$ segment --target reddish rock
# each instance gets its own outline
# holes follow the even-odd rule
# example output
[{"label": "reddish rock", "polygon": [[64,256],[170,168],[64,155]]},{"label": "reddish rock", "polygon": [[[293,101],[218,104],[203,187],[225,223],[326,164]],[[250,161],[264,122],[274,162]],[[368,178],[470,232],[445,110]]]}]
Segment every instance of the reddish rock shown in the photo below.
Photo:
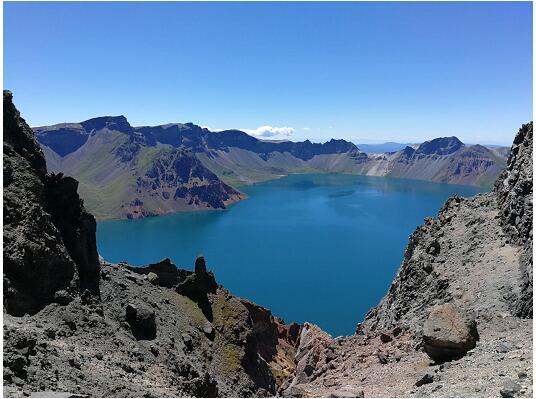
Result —
[{"label": "reddish rock", "polygon": [[435,361],[450,361],[462,357],[468,351],[476,346],[476,343],[479,338],[475,322],[467,319],[455,305],[448,303],[434,307],[424,325],[423,333],[424,347],[426,353]]}]

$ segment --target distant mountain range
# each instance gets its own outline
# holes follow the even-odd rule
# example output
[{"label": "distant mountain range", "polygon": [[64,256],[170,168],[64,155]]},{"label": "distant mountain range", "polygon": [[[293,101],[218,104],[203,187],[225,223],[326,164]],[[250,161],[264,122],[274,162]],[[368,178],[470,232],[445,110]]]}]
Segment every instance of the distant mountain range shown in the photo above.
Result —
[{"label": "distant mountain range", "polygon": [[489,186],[504,168],[509,149],[498,147],[490,148],[479,145],[465,145],[455,137],[438,138],[418,145],[397,148],[398,143],[385,143],[392,151],[372,151],[368,154],[350,141],[332,139],[325,143],[279,141],[263,141],[238,130],[213,132],[191,123],[136,127],[131,126],[124,116],[105,116],[78,123],[69,123],[33,128],[44,152],[49,170],[72,176],[80,181],[79,191],[89,210],[99,218],[136,218],[184,210],[223,208],[245,196],[236,189],[243,185],[276,178],[291,173],[318,172],[332,172],[426,180],[435,182],[481,186]]}]

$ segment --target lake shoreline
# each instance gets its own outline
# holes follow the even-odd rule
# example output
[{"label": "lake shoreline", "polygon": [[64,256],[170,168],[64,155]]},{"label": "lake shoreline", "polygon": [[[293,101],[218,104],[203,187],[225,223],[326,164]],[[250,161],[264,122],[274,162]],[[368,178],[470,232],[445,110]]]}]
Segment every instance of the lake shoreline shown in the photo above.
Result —
[{"label": "lake shoreline", "polygon": [[[323,173],[293,175],[249,186],[244,190],[249,199],[231,205],[226,211],[182,212],[144,219],[101,221],[97,224],[98,250],[102,257],[113,264],[124,260],[132,265],[141,266],[168,258],[179,267],[188,269],[197,255],[205,255],[208,267],[218,276],[218,281],[238,296],[247,298],[268,308],[288,321],[311,321],[334,335],[349,335],[367,310],[378,302],[396,273],[409,235],[426,217],[435,216],[443,203],[454,194],[464,196],[476,194],[479,190],[475,188],[401,179]],[[346,303],[354,303],[351,309]]]}]

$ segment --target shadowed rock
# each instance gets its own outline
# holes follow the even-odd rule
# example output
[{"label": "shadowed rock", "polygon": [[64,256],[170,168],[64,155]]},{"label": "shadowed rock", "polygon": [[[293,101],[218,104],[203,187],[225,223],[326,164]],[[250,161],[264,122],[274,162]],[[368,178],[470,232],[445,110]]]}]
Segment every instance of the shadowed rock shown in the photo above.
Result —
[{"label": "shadowed rock", "polygon": [[168,257],[158,262],[141,267],[127,266],[129,270],[138,274],[148,275],[151,273],[155,274],[158,278],[158,285],[170,288],[185,280],[191,273],[185,270],[179,269],[174,265]]},{"label": "shadowed rock", "polygon": [[65,304],[79,292],[87,289],[98,295],[99,264],[96,249],[94,217],[86,213],[77,192],[77,181],[59,175],[47,175],[44,156],[33,135],[32,131],[14,106],[11,92],[4,90],[4,153],[3,158],[4,192],[4,305],[8,313],[15,315],[33,314],[58,298],[58,302]]},{"label": "shadowed rock", "polygon": [[195,266],[195,272],[187,277],[183,282],[177,285],[176,289],[178,293],[187,297],[196,303],[203,312],[208,321],[213,321],[212,309],[208,297],[208,293],[215,293],[218,286],[212,272],[207,272],[205,259],[202,255],[196,259]]},{"label": "shadowed rock", "polygon": [[156,337],[156,329],[155,312],[152,310],[140,305],[128,304],[125,310],[125,317],[131,328],[132,332],[136,339],[151,340]]}]

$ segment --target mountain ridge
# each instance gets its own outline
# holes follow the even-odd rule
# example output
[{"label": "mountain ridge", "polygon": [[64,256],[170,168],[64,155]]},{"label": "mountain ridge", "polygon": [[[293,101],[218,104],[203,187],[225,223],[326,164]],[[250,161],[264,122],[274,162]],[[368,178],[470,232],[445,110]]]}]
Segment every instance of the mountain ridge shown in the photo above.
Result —
[{"label": "mountain ridge", "polygon": [[[80,181],[81,194],[90,210],[99,218],[137,218],[184,210],[221,209],[246,197],[237,190],[240,186],[277,178],[294,173],[341,173],[425,180],[442,183],[490,186],[502,169],[506,160],[506,153],[477,145],[467,146],[455,137],[436,138],[412,147],[408,146],[398,151],[379,154],[367,154],[352,143],[342,139],[332,139],[323,143],[260,140],[239,130],[228,130],[213,132],[192,123],[172,123],[154,126],[132,127],[124,116],[94,118],[80,123],[67,123],[33,128],[38,140],[42,146],[50,169],[72,175]],[[180,192],[189,191],[181,197],[139,182],[146,180],[150,164],[167,157],[170,163],[177,149],[188,151],[181,154],[193,165],[199,163],[206,168],[203,180],[181,181]],[[98,163],[101,173],[97,176],[88,165]],[[113,182],[106,174],[117,177]],[[169,187],[175,193],[179,186]],[[200,191],[198,184],[206,188]]]}]

